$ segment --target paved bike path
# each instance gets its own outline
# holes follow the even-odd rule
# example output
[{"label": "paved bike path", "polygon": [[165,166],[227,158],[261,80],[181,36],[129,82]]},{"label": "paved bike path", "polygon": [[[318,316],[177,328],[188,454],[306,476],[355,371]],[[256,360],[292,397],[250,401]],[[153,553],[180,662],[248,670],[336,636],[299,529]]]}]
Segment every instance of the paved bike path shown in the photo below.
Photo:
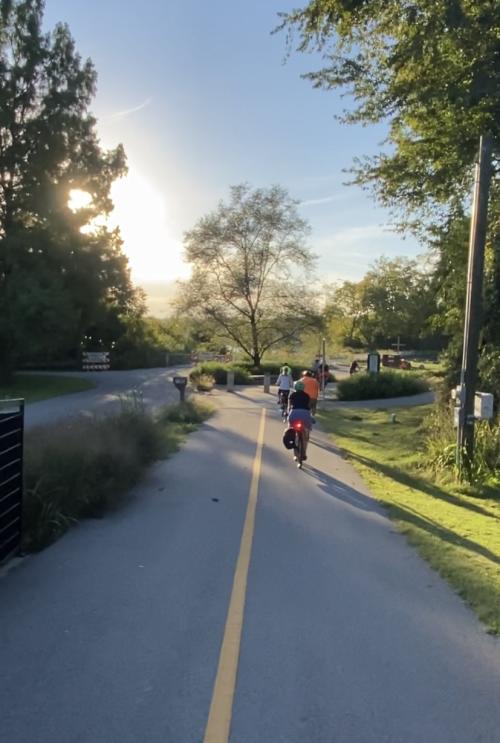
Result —
[{"label": "paved bike path", "polygon": [[204,737],[246,510],[262,406],[268,409],[238,675],[232,714],[231,743],[496,743],[500,726],[500,643],[487,635],[458,597],[422,562],[395,531],[350,465],[340,458],[326,436],[314,433],[305,470],[299,473],[281,444],[282,429],[275,400],[255,389],[232,394],[214,393],[220,412],[191,437],[179,455],[154,467],[127,508],[100,521],[83,523],[50,549],[29,559],[0,580],[0,702],[3,737],[11,743],[62,741],[69,743],[164,743],[200,743]]}]

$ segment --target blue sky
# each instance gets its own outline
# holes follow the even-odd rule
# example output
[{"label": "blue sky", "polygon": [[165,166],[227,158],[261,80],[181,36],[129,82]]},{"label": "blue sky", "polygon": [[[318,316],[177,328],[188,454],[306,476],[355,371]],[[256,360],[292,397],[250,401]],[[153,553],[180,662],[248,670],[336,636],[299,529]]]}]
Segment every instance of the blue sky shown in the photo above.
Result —
[{"label": "blue sky", "polygon": [[359,279],[378,256],[415,255],[422,251],[414,241],[386,231],[390,217],[359,188],[342,186],[353,157],[376,152],[385,129],[342,126],[333,119],[346,102],[336,93],[315,90],[299,75],[318,66],[314,55],[293,55],[285,62],[285,36],[269,34],[277,22],[277,13],[300,3],[283,0],[212,0],[208,3],[201,0],[99,0],[74,1],[46,0],[45,23],[48,29],[60,20],[68,23],[81,56],[92,58],[98,73],[98,93],[93,106],[103,144],[108,147],[123,142],[128,158],[131,176],[116,189],[116,221],[121,225],[135,281],[170,280],[186,273],[181,261],[183,233],[227,195],[230,185],[246,181],[257,187],[280,183],[301,203],[300,212],[312,225],[310,244],[319,257],[318,273],[326,279]]}]

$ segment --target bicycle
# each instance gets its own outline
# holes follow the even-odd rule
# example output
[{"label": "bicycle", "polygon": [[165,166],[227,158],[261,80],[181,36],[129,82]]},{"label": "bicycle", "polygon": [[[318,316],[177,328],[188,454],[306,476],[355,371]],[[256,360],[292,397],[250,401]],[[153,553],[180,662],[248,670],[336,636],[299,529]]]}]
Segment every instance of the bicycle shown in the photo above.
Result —
[{"label": "bicycle", "polygon": [[302,420],[296,420],[291,425],[295,435],[294,446],[294,455],[298,468],[302,469],[303,462],[306,458],[305,452],[308,435],[308,431]]}]

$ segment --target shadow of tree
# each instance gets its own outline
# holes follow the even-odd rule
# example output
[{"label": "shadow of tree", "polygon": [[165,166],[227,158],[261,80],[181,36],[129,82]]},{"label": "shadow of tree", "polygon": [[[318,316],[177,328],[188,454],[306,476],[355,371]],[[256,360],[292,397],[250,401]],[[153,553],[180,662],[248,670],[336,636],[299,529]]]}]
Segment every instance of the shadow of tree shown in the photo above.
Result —
[{"label": "shadow of tree", "polygon": [[496,564],[500,564],[500,557],[481,545],[465,537],[460,536],[459,534],[438,524],[434,521],[408,508],[404,508],[389,502],[383,502],[390,513],[391,517],[401,522],[410,524],[437,537],[442,540],[454,545],[475,553],[487,559]]},{"label": "shadow of tree", "polygon": [[450,504],[496,520],[500,520],[498,516],[495,515],[478,505],[466,501],[452,494],[420,477],[362,455],[349,452],[348,454],[350,459],[357,461],[375,470],[405,486],[419,490],[434,498],[444,501]]}]

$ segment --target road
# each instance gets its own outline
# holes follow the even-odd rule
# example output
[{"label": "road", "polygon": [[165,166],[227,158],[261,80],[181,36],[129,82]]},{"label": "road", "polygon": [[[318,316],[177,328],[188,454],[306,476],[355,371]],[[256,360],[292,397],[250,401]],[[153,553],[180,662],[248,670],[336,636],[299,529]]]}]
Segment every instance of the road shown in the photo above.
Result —
[{"label": "road", "polygon": [[120,399],[124,396],[131,394],[134,390],[139,392],[146,406],[153,409],[179,401],[179,394],[171,382],[172,376],[177,372],[184,375],[189,371],[184,368],[173,367],[167,368],[96,372],[64,372],[60,375],[83,377],[95,383],[95,388],[82,392],[57,397],[27,405],[25,411],[25,427],[31,427],[56,422],[69,416],[118,410],[121,404]]},{"label": "road", "polygon": [[417,555],[394,529],[356,474],[322,433],[314,433],[306,468],[298,472],[281,442],[282,429],[274,399],[252,388],[232,395],[217,391],[212,395],[220,411],[194,434],[175,458],[155,465],[126,508],[101,520],[85,522],[43,553],[30,557],[0,578],[0,699],[2,740],[19,743],[253,743],[497,743],[500,739],[500,642],[488,636],[465,605]]}]

